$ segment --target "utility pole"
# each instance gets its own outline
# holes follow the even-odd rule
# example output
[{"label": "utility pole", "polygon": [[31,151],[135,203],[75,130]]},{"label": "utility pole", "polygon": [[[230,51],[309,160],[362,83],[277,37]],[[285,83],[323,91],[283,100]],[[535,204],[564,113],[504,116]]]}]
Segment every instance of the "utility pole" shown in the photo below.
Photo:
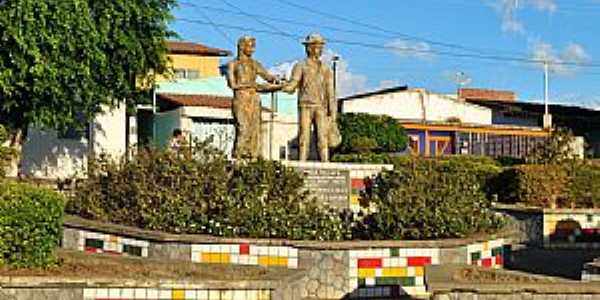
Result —
[{"label": "utility pole", "polygon": [[549,65],[548,60],[544,60],[544,109],[543,124],[543,128],[548,129],[552,128],[552,117],[549,113],[548,101],[549,97]]}]

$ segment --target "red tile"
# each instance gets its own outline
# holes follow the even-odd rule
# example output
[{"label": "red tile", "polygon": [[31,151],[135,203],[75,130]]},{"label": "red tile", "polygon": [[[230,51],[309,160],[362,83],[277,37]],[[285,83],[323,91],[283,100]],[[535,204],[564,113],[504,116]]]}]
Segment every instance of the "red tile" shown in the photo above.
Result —
[{"label": "red tile", "polygon": [[87,247],[83,250],[87,253],[99,253],[103,251],[100,249],[95,248],[91,247]]},{"label": "red tile", "polygon": [[492,258],[484,258],[486,259],[482,259],[482,265],[483,267],[487,267],[488,268],[492,266]]},{"label": "red tile", "polygon": [[374,259],[376,258],[370,258],[368,259],[358,259],[357,266],[358,264],[358,268],[381,268],[382,266],[382,259],[380,258]]},{"label": "red tile", "polygon": [[495,258],[495,264],[498,265],[503,265],[503,256],[501,255],[497,255]]},{"label": "red tile", "polygon": [[362,179],[357,179],[355,178],[350,181],[352,182],[351,187],[354,189],[361,189],[365,188],[365,181]]},{"label": "red tile", "polygon": [[431,257],[422,257],[416,256],[414,257],[409,257],[407,258],[407,262],[408,266],[423,266],[431,264]]},{"label": "red tile", "polygon": [[249,253],[250,245],[248,244],[241,244],[239,249],[240,255],[249,255]]}]

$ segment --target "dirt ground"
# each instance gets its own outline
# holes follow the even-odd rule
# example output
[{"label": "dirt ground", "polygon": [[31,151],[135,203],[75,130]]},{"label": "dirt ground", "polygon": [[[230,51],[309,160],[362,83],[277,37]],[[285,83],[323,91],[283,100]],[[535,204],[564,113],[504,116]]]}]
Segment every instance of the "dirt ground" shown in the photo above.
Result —
[{"label": "dirt ground", "polygon": [[266,268],[255,266],[243,266],[204,264],[196,264],[188,262],[160,261],[144,258],[115,256],[103,254],[87,254],[80,252],[60,250],[57,254],[58,258],[58,265],[43,269],[14,269],[4,266],[0,266],[0,276],[70,277],[85,278],[101,278],[143,280],[155,279],[160,280],[185,280],[189,281],[198,280],[264,280],[277,279],[297,271],[284,268]]}]

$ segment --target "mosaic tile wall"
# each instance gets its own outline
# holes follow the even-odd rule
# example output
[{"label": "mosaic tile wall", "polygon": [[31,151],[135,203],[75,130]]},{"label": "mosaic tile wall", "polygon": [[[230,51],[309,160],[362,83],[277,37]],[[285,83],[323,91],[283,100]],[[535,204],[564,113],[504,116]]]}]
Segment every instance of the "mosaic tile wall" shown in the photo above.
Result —
[{"label": "mosaic tile wall", "polygon": [[590,212],[588,213],[580,213],[576,212],[570,213],[544,213],[544,222],[543,227],[544,247],[551,247],[566,248],[571,247],[600,248],[600,213]]},{"label": "mosaic tile wall", "polygon": [[[364,202],[363,195],[366,189],[369,180],[365,180],[368,178],[374,177],[381,172],[381,168],[371,168],[373,169],[351,170],[350,173],[351,182],[350,199],[350,210],[355,213],[361,212],[361,202]],[[367,208],[371,208],[368,205]]]},{"label": "mosaic tile wall", "polygon": [[426,294],[425,277],[425,266],[439,264],[440,254],[440,249],[416,249],[384,248],[382,249],[354,250],[349,250],[349,267],[350,288],[353,292],[350,295],[351,298],[367,298],[390,297],[405,295],[417,296]]},{"label": "mosaic tile wall", "polygon": [[119,255],[123,255],[143,257],[148,257],[148,250],[149,242],[141,240],[122,237],[121,236],[91,232],[79,230],[78,248],[80,251],[84,251],[88,253],[105,253]]},{"label": "mosaic tile wall", "polygon": [[152,300],[270,300],[272,292],[269,290],[210,290],[180,289],[157,289],[135,288],[104,288],[102,289],[84,289],[84,300],[131,300],[135,299]]},{"label": "mosaic tile wall", "polygon": [[467,246],[467,263],[470,265],[475,265],[487,268],[503,268],[504,264],[505,252],[505,248],[504,239],[499,239],[480,243],[472,244]]},{"label": "mosaic tile wall", "polygon": [[248,244],[204,244],[200,245],[192,245],[191,258],[192,262],[203,263],[233,264],[248,265],[273,266],[286,267],[292,269],[298,268],[298,249],[290,247],[280,246],[260,246]]}]

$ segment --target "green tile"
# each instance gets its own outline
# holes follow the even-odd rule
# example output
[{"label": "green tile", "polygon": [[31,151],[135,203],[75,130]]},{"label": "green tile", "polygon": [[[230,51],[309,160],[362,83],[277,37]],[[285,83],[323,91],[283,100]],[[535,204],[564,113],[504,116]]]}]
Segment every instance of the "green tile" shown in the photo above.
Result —
[{"label": "green tile", "polygon": [[481,259],[481,252],[477,251],[479,252],[475,252],[471,253],[471,259],[472,263],[474,261],[479,261],[477,260]]},{"label": "green tile", "polygon": [[85,246],[86,248],[90,248],[103,249],[104,243],[104,241],[103,240],[93,239],[86,238],[85,241]]},{"label": "green tile", "polygon": [[358,287],[366,287],[366,279],[362,278],[358,278]]},{"label": "green tile", "polygon": [[399,255],[399,248],[391,248],[390,251],[392,257],[398,257]]},{"label": "green tile", "polygon": [[138,246],[134,246],[125,244],[123,246],[123,252],[132,256],[137,256],[141,257],[142,255],[142,248]]},{"label": "green tile", "polygon": [[503,247],[496,247],[498,248],[493,248],[492,251],[492,256],[504,255],[503,254]]},{"label": "green tile", "polygon": [[376,280],[376,286],[403,286],[407,287],[416,285],[416,282],[415,277],[378,277],[374,280]]},{"label": "green tile", "polygon": [[402,277],[400,278],[401,280],[400,285],[403,286],[407,287],[412,286],[416,286],[416,282],[415,277]]}]

